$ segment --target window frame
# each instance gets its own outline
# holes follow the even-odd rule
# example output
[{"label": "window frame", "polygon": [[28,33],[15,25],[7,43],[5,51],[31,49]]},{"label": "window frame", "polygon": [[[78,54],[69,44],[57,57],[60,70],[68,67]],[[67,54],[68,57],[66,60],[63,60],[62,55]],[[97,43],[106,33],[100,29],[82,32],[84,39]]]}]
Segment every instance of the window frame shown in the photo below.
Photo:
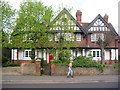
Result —
[{"label": "window frame", "polygon": [[91,42],[96,42],[99,38],[100,36],[103,41],[104,39],[104,33],[94,33],[92,34],[91,35]]},{"label": "window frame", "polygon": [[97,50],[93,51],[92,50],[92,55],[94,58],[98,58],[101,57],[101,51]]},{"label": "window frame", "polygon": [[[26,58],[30,58],[30,54],[33,52],[30,50],[24,50],[24,57]],[[26,52],[28,52],[28,56],[26,56]]]},{"label": "window frame", "polygon": [[76,35],[76,41],[81,41],[81,35],[82,34],[78,33]]}]

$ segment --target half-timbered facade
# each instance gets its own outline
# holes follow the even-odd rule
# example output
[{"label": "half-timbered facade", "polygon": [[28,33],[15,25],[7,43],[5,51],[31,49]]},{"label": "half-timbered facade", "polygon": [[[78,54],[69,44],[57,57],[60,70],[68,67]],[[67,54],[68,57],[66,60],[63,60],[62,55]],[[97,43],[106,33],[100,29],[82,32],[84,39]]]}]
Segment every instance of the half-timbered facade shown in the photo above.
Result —
[{"label": "half-timbered facade", "polygon": [[[66,30],[64,21],[63,20],[63,16],[65,20],[66,17],[68,22],[67,27],[67,29],[72,30],[74,29],[74,34],[72,35],[68,32],[64,33],[65,36],[69,36],[66,39],[66,41],[71,41],[76,43],[78,45],[76,46],[71,46],[71,54],[75,57],[77,57],[81,55],[84,56],[88,56],[90,53],[93,57],[93,60],[100,61],[101,59],[101,51],[99,47],[96,43],[100,36],[103,41],[104,39],[104,32],[112,32],[114,36],[114,37],[110,43],[109,46],[106,46],[104,51],[105,55],[105,61],[106,61],[108,65],[111,60],[113,64],[115,59],[118,60],[118,46],[119,45],[115,44],[115,39],[118,35],[115,30],[111,23],[108,23],[108,17],[105,13],[105,15],[103,18],[100,14],[91,22],[90,23],[82,22],[82,12],[79,10],[77,10],[76,15],[76,19],[64,8],[56,17],[52,22],[52,23],[54,27],[52,28],[50,28],[51,34],[50,38],[49,36],[49,41],[54,42],[55,42],[59,41],[59,37],[60,35],[59,31],[64,31]],[[30,56],[31,52],[31,50],[27,49],[23,51],[24,50],[12,49],[12,60],[14,60],[14,63],[29,62],[29,60],[31,60]],[[36,59],[37,57],[41,58],[43,57],[46,62],[46,63],[50,63],[50,53],[48,53],[46,49],[44,49],[44,53],[35,51]],[[57,51],[56,49],[56,53],[57,55]],[[56,58],[58,57],[53,57]],[[73,59],[72,57],[71,59]]]}]

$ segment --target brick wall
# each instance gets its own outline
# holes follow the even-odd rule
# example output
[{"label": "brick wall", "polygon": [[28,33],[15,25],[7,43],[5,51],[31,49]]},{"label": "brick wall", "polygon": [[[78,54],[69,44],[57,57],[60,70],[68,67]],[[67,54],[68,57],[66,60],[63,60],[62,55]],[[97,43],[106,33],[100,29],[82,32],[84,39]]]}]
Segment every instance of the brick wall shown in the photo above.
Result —
[{"label": "brick wall", "polygon": [[[78,67],[76,68],[72,68],[73,72],[74,77],[75,76],[84,75],[117,75],[118,74],[118,70],[116,70],[114,69],[114,65],[106,65],[104,68],[104,72],[102,73],[96,68],[95,67],[87,68],[83,67],[85,68]],[[63,65],[55,65],[54,68],[54,73],[50,74],[53,76],[53,75],[58,76],[67,76],[68,71],[68,67]],[[54,67],[51,67],[51,71],[53,68]]]},{"label": "brick wall", "polygon": [[35,63],[22,63],[21,66],[21,74],[24,75],[34,75],[41,76],[41,63],[42,62],[38,61]]}]

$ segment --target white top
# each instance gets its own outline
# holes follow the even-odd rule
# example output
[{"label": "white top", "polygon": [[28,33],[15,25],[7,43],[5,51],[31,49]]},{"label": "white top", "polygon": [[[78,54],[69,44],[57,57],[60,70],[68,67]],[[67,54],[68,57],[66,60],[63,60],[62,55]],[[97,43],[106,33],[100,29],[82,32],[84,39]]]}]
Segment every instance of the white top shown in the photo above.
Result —
[{"label": "white top", "polygon": [[72,67],[72,63],[71,64],[70,62],[69,67]]}]

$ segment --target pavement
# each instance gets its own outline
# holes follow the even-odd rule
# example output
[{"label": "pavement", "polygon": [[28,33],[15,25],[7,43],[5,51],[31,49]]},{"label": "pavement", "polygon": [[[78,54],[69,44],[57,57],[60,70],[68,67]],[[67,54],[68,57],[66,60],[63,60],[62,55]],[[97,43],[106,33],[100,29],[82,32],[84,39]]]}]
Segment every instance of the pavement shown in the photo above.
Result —
[{"label": "pavement", "polygon": [[25,76],[21,75],[23,76],[16,75],[18,76],[14,75],[3,75],[2,78],[1,83],[4,84],[26,84],[24,83],[29,84],[34,84],[32,83],[37,84],[43,83],[41,84],[50,83],[89,83],[104,82],[119,82],[120,78],[117,77],[120,77],[120,75],[99,75],[83,76],[74,76],[74,78],[69,77],[68,79],[66,76],[44,76],[46,75],[40,76],[31,76],[27,75]]}]

